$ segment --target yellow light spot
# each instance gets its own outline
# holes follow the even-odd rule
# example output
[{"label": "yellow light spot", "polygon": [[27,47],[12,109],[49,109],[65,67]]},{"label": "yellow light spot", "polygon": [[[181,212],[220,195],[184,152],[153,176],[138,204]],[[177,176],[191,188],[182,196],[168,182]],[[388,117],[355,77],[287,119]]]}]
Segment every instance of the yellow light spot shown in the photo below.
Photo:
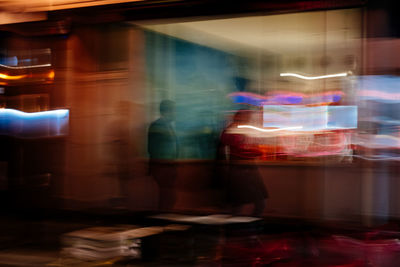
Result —
[{"label": "yellow light spot", "polygon": [[1,79],[12,80],[18,80],[26,77],[28,75],[16,75],[14,76],[1,73],[0,72],[0,77]]},{"label": "yellow light spot", "polygon": [[53,80],[55,76],[55,72],[53,70],[49,72],[48,77],[48,78]]}]

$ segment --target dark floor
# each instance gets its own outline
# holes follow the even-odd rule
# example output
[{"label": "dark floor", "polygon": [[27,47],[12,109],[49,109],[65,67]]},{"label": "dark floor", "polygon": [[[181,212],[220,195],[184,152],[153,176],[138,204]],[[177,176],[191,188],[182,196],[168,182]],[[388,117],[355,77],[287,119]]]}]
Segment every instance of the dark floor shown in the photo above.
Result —
[{"label": "dark floor", "polygon": [[64,253],[62,239],[63,235],[72,231],[97,226],[133,225],[140,226],[164,226],[175,222],[149,218],[151,213],[132,213],[124,211],[101,212],[95,211],[76,212],[68,211],[41,211],[22,211],[4,214],[0,218],[0,266],[169,266],[355,266],[396,266],[400,259],[400,244],[396,241],[400,236],[398,224],[395,222],[370,229],[359,225],[313,222],[298,219],[278,218],[265,218],[258,222],[227,225],[215,225],[189,224],[191,230],[164,233],[157,238],[142,240],[142,260],[118,257],[98,260],[86,260],[78,259]]}]

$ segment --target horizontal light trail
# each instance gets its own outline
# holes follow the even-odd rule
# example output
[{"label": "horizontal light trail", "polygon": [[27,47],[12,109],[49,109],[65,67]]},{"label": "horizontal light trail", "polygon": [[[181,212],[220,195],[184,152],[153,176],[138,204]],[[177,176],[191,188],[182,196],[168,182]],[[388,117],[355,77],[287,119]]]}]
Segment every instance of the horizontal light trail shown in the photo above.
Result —
[{"label": "horizontal light trail", "polygon": [[296,77],[301,79],[310,80],[322,79],[338,77],[343,77],[347,76],[347,73],[341,73],[333,74],[318,76],[304,76],[299,74],[293,73],[281,73],[280,76],[284,77],[289,76]]},{"label": "horizontal light trail", "polygon": [[238,125],[237,128],[244,128],[253,129],[262,132],[274,132],[288,130],[294,130],[301,129],[304,127],[302,126],[297,126],[281,128],[273,129],[264,129],[250,125]]},{"label": "horizontal light trail", "polygon": [[49,67],[52,65],[50,64],[41,64],[37,65],[23,66],[12,66],[1,64],[0,63],[0,67],[2,67],[10,69],[25,69],[34,68]]}]

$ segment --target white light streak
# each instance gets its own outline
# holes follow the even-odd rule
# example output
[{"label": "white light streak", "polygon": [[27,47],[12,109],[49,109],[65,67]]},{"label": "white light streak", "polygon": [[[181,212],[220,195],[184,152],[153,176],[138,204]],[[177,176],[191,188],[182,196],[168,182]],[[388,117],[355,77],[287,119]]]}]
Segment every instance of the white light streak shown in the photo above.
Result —
[{"label": "white light streak", "polygon": [[341,73],[333,74],[318,76],[304,76],[299,74],[293,73],[281,73],[280,76],[285,77],[285,76],[289,76],[296,77],[301,79],[310,80],[323,79],[337,77],[343,77],[347,76],[347,73]]},{"label": "white light streak", "polygon": [[49,67],[52,65],[50,64],[41,64],[37,65],[23,66],[12,66],[1,64],[0,63],[0,67],[2,67],[12,69],[25,69],[34,68]]},{"label": "white light streak", "polygon": [[33,118],[31,119],[40,118],[61,117],[63,117],[69,115],[69,111],[68,109],[48,110],[49,111],[33,112],[29,113],[13,109],[9,109],[1,108],[0,111],[0,116],[13,116],[19,118]]},{"label": "white light streak", "polygon": [[256,130],[262,132],[274,132],[288,130],[296,130],[301,129],[304,127],[302,126],[297,126],[281,128],[273,129],[264,129],[249,125],[238,125],[237,128],[247,128]]}]

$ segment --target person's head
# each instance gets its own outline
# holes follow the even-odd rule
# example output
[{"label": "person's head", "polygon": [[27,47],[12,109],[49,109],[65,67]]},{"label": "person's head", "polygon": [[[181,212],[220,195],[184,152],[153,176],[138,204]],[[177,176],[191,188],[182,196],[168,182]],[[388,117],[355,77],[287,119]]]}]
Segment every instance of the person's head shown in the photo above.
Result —
[{"label": "person's head", "polygon": [[160,113],[162,117],[169,121],[174,121],[175,119],[176,113],[175,102],[171,100],[163,100],[160,104]]}]

